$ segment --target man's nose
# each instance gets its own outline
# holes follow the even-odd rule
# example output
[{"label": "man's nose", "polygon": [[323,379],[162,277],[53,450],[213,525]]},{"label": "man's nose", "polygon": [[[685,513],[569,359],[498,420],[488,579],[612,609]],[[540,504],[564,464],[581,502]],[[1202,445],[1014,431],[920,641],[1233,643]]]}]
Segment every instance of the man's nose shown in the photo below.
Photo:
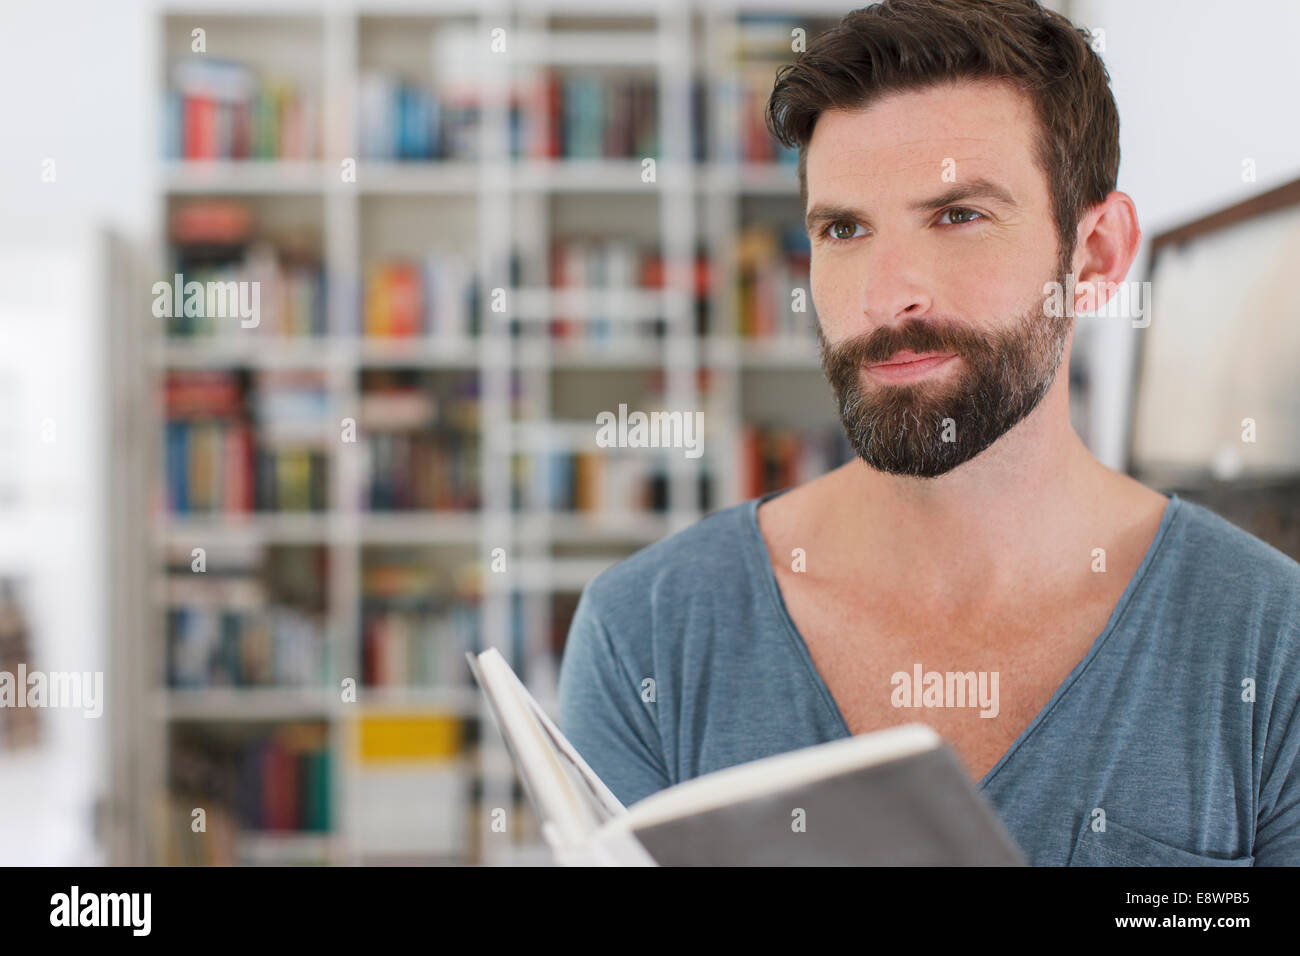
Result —
[{"label": "man's nose", "polygon": [[922,244],[901,239],[877,239],[865,254],[860,293],[861,314],[873,327],[893,325],[927,314],[932,306],[931,280],[934,273],[932,256],[922,248]]}]

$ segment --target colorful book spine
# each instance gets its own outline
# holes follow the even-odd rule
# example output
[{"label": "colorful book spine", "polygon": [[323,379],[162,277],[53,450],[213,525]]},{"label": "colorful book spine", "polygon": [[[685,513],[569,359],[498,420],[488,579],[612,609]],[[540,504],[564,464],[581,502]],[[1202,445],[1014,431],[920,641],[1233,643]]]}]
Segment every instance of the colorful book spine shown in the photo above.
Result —
[{"label": "colorful book spine", "polygon": [[830,425],[820,430],[801,430],[750,425],[742,429],[739,455],[741,495],[747,499],[809,481],[855,458],[842,428]]},{"label": "colorful book spine", "polygon": [[165,155],[168,159],[194,161],[257,159],[304,160],[318,156],[318,110],[315,102],[294,84],[284,80],[262,80],[246,64],[214,57],[202,58],[188,57],[174,64],[171,88],[163,110]]},{"label": "colorful book spine", "polygon": [[464,255],[447,252],[431,252],[420,261],[406,260],[372,263],[366,269],[361,326],[364,336],[383,339],[425,337],[445,341],[463,340],[477,335],[475,278]]}]

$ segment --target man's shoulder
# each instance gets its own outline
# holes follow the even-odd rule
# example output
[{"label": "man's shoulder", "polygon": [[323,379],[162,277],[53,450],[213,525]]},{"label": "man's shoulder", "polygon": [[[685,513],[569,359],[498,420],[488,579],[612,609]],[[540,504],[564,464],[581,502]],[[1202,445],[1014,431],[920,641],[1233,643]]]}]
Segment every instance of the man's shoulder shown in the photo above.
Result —
[{"label": "man's shoulder", "polygon": [[637,551],[604,570],[587,584],[583,596],[602,617],[610,615],[633,620],[656,604],[678,602],[693,594],[714,593],[747,580],[747,552],[753,549],[752,511],[753,499],[712,512],[691,525]]},{"label": "man's shoulder", "polygon": [[1300,563],[1260,538],[1226,519],[1209,508],[1185,498],[1179,497],[1178,544],[1184,572],[1197,577],[1198,572],[1237,585],[1244,595],[1258,596],[1262,590],[1295,596],[1300,593]]},{"label": "man's shoulder", "polygon": [[1179,608],[1188,619],[1208,628],[1229,621],[1251,621],[1262,638],[1270,633],[1290,647],[1288,653],[1300,655],[1300,564],[1286,554],[1207,507],[1180,497],[1178,511],[1170,528],[1175,559],[1161,566],[1159,591],[1165,601]]}]

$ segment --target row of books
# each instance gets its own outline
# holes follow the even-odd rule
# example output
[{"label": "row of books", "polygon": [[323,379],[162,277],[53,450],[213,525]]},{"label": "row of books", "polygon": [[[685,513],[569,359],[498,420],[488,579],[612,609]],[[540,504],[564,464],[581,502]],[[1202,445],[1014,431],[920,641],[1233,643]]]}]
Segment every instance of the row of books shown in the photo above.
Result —
[{"label": "row of books", "polygon": [[317,104],[292,82],[261,78],[248,64],[201,54],[187,56],[173,63],[170,87],[164,101],[164,155],[166,159],[189,160],[306,160],[318,155],[319,118]]},{"label": "row of books", "polygon": [[[209,867],[235,866],[241,862],[239,828],[232,809],[212,801],[210,795],[182,791],[168,794],[161,808],[165,839],[162,863],[169,867],[182,866]],[[202,828],[197,828],[195,810],[203,810]]]},{"label": "row of books", "polygon": [[[578,235],[555,240],[549,250],[549,285],[555,297],[547,329],[554,340],[583,339],[591,343],[624,342],[662,337],[666,328],[662,312],[654,300],[636,303],[631,293],[653,294],[665,287],[665,268],[663,259],[656,249],[639,245],[628,239]],[[694,295],[698,305],[707,299],[710,281],[708,258],[701,256],[694,261]]]},{"label": "row of books", "polygon": [[565,71],[544,70],[519,81],[511,95],[510,122],[510,148],[512,157],[531,159],[636,159],[658,155],[658,93],[654,75],[644,76],[584,69],[573,69]]},{"label": "row of books", "polygon": [[170,608],[167,613],[167,673],[169,687],[187,688],[280,686],[319,687],[328,677],[324,621],[320,616],[306,614],[296,608],[281,606],[224,607],[196,605]]},{"label": "row of books", "polygon": [[[182,294],[182,310],[165,316],[166,335],[181,338],[205,337],[231,339],[242,336],[304,337],[326,335],[325,274],[319,263],[279,263],[273,251],[251,251],[247,259],[216,265],[188,265],[178,262],[174,274],[182,277],[182,289],[195,289],[194,293]],[[210,303],[234,302],[238,305],[215,311]]]},{"label": "row of books", "polygon": [[[714,109],[710,125],[717,138],[717,159],[722,162],[776,162],[795,166],[798,156],[797,151],[784,146],[774,138],[766,126],[766,107],[771,95],[776,69],[794,59],[796,36],[802,34],[805,41],[833,23],[833,19],[820,24],[805,17],[795,19],[784,15],[753,14],[740,17],[731,36],[735,45],[723,52],[735,72],[719,77],[714,88]],[[793,168],[790,182],[795,181]]]},{"label": "row of books", "polygon": [[810,252],[807,234],[803,227],[793,223],[781,228],[768,224],[753,224],[742,230],[737,246],[739,281],[736,312],[731,329],[717,330],[724,334],[733,334],[749,339],[779,338],[806,338],[815,340],[817,320],[810,289]]},{"label": "row of books", "polygon": [[[783,14],[754,13],[741,15],[728,35],[732,46],[720,51],[727,64],[710,89],[701,91],[700,99],[712,102],[708,113],[699,108],[700,123],[696,127],[696,142],[701,149],[710,136],[715,161],[726,163],[779,163],[790,165],[790,183],[796,183],[797,151],[780,144],[766,127],[766,110],[777,69],[794,59],[797,39],[801,38],[805,44],[819,33],[833,26],[836,19],[803,16],[793,18]],[[697,153],[697,160],[703,160],[703,153]]]},{"label": "row of books", "polygon": [[[174,275],[180,275],[182,288],[194,291],[182,293],[182,308],[164,316],[166,335],[188,339],[195,337],[231,339],[244,336],[301,337],[327,335],[326,288],[324,270],[318,262],[281,262],[275,251],[263,243],[241,259],[220,263],[176,263]],[[213,304],[236,303],[228,307],[213,309]]]},{"label": "row of books", "polygon": [[322,546],[269,546],[247,543],[205,547],[199,553],[180,545],[169,546],[165,583],[166,615],[166,679],[172,688],[283,686],[321,686],[328,675],[325,633],[329,552]]},{"label": "row of books", "polygon": [[818,430],[801,430],[779,427],[746,426],[741,432],[739,456],[741,496],[746,499],[806,482],[852,460],[855,455],[842,428],[837,425]]},{"label": "row of books", "polygon": [[[316,154],[318,109],[290,83],[263,81],[247,63],[205,55],[188,55],[175,61],[166,107],[165,152],[172,158],[248,157],[273,158]],[[532,158],[614,158],[651,156],[657,153],[658,97],[654,75],[626,70],[544,69],[516,79],[510,98],[510,148],[512,156]],[[357,98],[361,156],[381,160],[471,160],[476,157],[481,108],[476,98],[452,87],[418,83],[392,72],[372,69],[361,73]],[[761,16],[740,18],[735,33],[736,47],[724,54],[733,58],[741,78],[723,87],[717,116],[707,119],[703,105],[708,87],[701,76],[693,78],[691,97],[697,159],[702,159],[707,127],[729,131],[719,140],[741,157],[753,161],[793,161],[794,152],[779,146],[766,130],[763,114],[776,66],[793,59],[796,28],[814,36],[817,28],[806,21]],[[448,33],[442,47],[464,43]]]},{"label": "row of books", "polygon": [[[170,229],[174,248],[172,281],[159,284],[154,313],[168,315],[168,333],[178,336],[251,334],[318,336],[326,334],[326,283],[321,265],[301,248],[281,249],[257,238],[251,209],[239,201],[212,199],[184,203],[173,212]],[[591,343],[653,339],[663,336],[665,325],[653,293],[665,287],[665,263],[657,248],[626,239],[580,233],[553,240],[548,249],[544,273],[555,298],[545,328],[554,339],[584,339]],[[758,338],[812,335],[816,324],[809,285],[810,244],[802,224],[793,221],[782,224],[763,222],[745,226],[736,246],[739,283],[736,314],[726,328],[709,328],[706,319],[714,274],[710,257],[696,253],[692,280],[697,332]],[[463,342],[480,334],[482,306],[475,269],[465,253],[437,249],[422,256],[372,262],[365,271],[357,332],[369,338],[428,338]],[[248,303],[250,286],[256,282],[261,315],[254,329],[238,315],[208,315],[209,288],[229,285],[233,292],[218,301]],[[522,259],[516,251],[510,262],[512,284],[522,276]],[[192,282],[200,293],[196,298],[182,293]]]},{"label": "row of books", "polygon": [[170,370],[165,374],[163,399],[167,418],[164,426],[165,500],[169,513],[189,513],[323,510],[328,506],[327,453],[319,447],[325,442],[329,397],[323,373],[317,370],[261,370],[252,375],[238,370]]},{"label": "row of books", "polygon": [[165,423],[165,479],[166,511],[176,514],[199,513],[244,513],[252,511],[322,511],[328,508],[327,453],[312,448],[254,448],[252,427],[244,421],[174,420]]},{"label": "row of books", "polygon": [[366,686],[431,687],[466,687],[469,675],[464,654],[481,646],[481,614],[476,606],[463,604],[439,608],[371,607],[365,611],[362,624],[362,660],[363,682]]},{"label": "row of books", "polygon": [[167,335],[180,337],[269,335],[274,336],[321,336],[327,332],[326,281],[314,234],[303,233],[274,242],[260,234],[253,208],[246,201],[225,198],[203,198],[179,202],[169,215],[170,271],[154,288],[153,315],[163,319]]},{"label": "row of books", "polygon": [[449,564],[435,562],[427,551],[390,547],[368,549],[362,564],[362,672],[366,686],[468,686],[470,676],[464,655],[468,651],[477,652],[482,643],[480,567],[470,560]]},{"label": "row of books", "polygon": [[360,77],[358,94],[359,138],[361,155],[367,160],[470,161],[478,156],[477,139],[481,110],[477,103],[469,103],[458,97],[444,97],[435,90],[424,88],[390,73],[370,71]]},{"label": "row of books", "polygon": [[361,506],[374,511],[414,510],[465,510],[480,507],[479,381],[475,373],[435,376],[423,371],[399,370],[368,370],[362,373],[360,419],[364,449],[362,480],[367,494]]},{"label": "row of books", "polygon": [[366,369],[361,374],[360,424],[368,431],[421,431],[438,427],[467,433],[477,431],[479,424],[479,380],[476,372],[466,371],[438,374],[416,369]]},{"label": "row of books", "polygon": [[295,722],[257,731],[241,739],[229,740],[186,726],[172,742],[171,781],[173,794],[188,799],[193,807],[203,807],[208,815],[221,810],[244,832],[327,832],[332,828],[331,772],[332,756],[328,743],[328,727],[319,723]]},{"label": "row of books", "polygon": [[719,78],[714,94],[716,123],[717,161],[725,163],[782,163],[790,168],[790,183],[797,183],[798,150],[783,145],[773,136],[766,123],[766,106],[772,94],[774,68],[770,65],[741,66],[733,77]]},{"label": "row of books", "polygon": [[366,507],[377,512],[404,510],[465,510],[478,508],[480,499],[479,474],[479,442],[476,436],[445,429],[427,433],[373,433],[366,436],[365,481],[367,489]]},{"label": "row of books", "polygon": [[[166,670],[168,686],[177,689],[276,687],[323,687],[329,678],[323,618],[286,606],[232,607],[194,605],[168,608]],[[480,646],[481,614],[476,606],[466,604],[437,608],[369,607],[362,617],[361,677],[364,686],[445,687],[465,686],[468,675],[463,654]]]},{"label": "row of books", "polygon": [[[666,511],[668,507],[669,472],[663,455],[683,453],[675,449],[666,449],[652,456],[562,451],[516,457],[512,477],[512,507],[517,510],[532,507],[553,511],[592,514],[614,517]],[[703,510],[712,508],[712,477],[706,470],[699,474],[698,492]]]},{"label": "row of books", "polygon": [[366,270],[361,333],[369,338],[407,338],[417,336],[428,336],[446,340],[460,340],[477,335],[480,330],[477,280],[468,258],[460,253],[431,252],[421,260],[410,259],[372,263]]}]

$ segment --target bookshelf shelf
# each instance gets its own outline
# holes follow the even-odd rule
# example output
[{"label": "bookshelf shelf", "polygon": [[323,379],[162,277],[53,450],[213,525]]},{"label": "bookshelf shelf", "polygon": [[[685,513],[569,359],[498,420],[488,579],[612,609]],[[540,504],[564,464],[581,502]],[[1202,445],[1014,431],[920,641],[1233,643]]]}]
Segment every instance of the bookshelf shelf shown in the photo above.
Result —
[{"label": "bookshelf shelf", "polygon": [[191,720],[250,721],[323,719],[330,713],[334,696],[326,691],[277,687],[198,690],[171,689],[161,692],[155,702],[155,711],[161,717],[172,720]]},{"label": "bookshelf shelf", "polygon": [[261,866],[311,865],[327,861],[341,854],[341,841],[330,835],[310,833],[245,832],[239,836],[236,845],[236,859],[240,865]]},{"label": "bookshelf shelf", "polygon": [[661,368],[665,361],[662,345],[635,343],[609,343],[571,344],[529,343],[520,347],[516,364],[520,367],[533,368],[553,367],[578,369],[589,368],[593,369],[617,367],[634,368]]},{"label": "bookshelf shelf", "polygon": [[403,687],[399,688],[383,687],[364,687],[359,690],[357,704],[362,712],[395,711],[411,711],[422,712],[432,709],[472,717],[477,714],[479,703],[476,690],[463,687],[435,688]]},{"label": "bookshelf shelf", "polygon": [[201,544],[225,545],[266,542],[295,543],[314,543],[328,540],[333,532],[331,517],[326,514],[247,514],[243,515],[207,515],[190,517],[170,516],[159,525],[159,543],[191,544],[198,548]]},{"label": "bookshelf shelf", "polygon": [[238,160],[177,160],[166,163],[162,172],[163,187],[166,192],[180,195],[263,194],[309,194],[321,192],[331,184],[331,179],[337,179],[339,173],[319,162],[307,161],[242,159]]},{"label": "bookshelf shelf", "polygon": [[770,162],[766,163],[715,163],[703,164],[698,175],[698,185],[701,190],[716,194],[739,193],[750,193],[759,195],[798,196],[797,168],[792,164],[787,162]]},{"label": "bookshelf shelf", "polygon": [[661,516],[617,513],[598,515],[552,512],[520,515],[516,523],[521,538],[534,541],[550,539],[558,543],[625,541],[636,543],[650,543],[663,537],[669,530],[669,521]]},{"label": "bookshelf shelf", "polygon": [[480,172],[480,164],[464,161],[425,162],[421,161],[362,161],[358,166],[356,185],[361,193],[366,195],[403,194],[426,194],[477,195]]},{"label": "bookshelf shelf", "polygon": [[628,30],[611,31],[554,30],[550,31],[526,31],[516,34],[513,61],[520,66],[578,66],[655,67],[659,61],[659,34],[655,31]]},{"label": "bookshelf shelf", "polygon": [[362,337],[332,337],[297,340],[292,338],[267,336],[264,341],[215,336],[168,342],[153,349],[152,363],[159,368],[213,368],[244,367],[260,369],[314,368],[318,369],[379,368],[478,369],[480,344],[473,340],[440,340],[424,337],[401,339],[370,339]]},{"label": "bookshelf shelf", "polygon": [[[622,193],[653,197],[657,195],[656,184],[642,181],[643,164],[638,160],[586,160],[570,159],[559,161],[536,160],[514,161],[499,167],[499,177],[508,180],[507,185],[515,191],[554,193]],[[661,182],[676,174],[679,182],[690,168],[657,161],[656,181]],[[489,165],[487,169],[490,173],[494,168]]]},{"label": "bookshelf shelf", "polygon": [[480,532],[479,520],[475,515],[455,512],[442,513],[430,512],[361,512],[357,515],[360,520],[355,539],[367,544],[477,544]]}]

